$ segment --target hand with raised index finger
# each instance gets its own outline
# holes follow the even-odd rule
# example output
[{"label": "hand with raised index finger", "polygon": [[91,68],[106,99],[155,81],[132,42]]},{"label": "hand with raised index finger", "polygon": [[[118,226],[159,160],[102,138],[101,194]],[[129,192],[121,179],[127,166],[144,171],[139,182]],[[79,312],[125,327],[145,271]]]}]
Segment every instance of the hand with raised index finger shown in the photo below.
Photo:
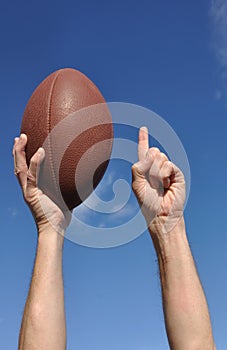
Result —
[{"label": "hand with raised index finger", "polygon": [[142,127],[139,132],[138,147],[138,162],[132,166],[132,187],[149,227],[152,227],[152,224],[158,225],[163,228],[163,231],[169,231],[176,223],[183,214],[183,210],[185,198],[185,182],[184,177],[179,168],[168,159],[169,158],[156,147],[149,148],[149,137],[147,127]]}]

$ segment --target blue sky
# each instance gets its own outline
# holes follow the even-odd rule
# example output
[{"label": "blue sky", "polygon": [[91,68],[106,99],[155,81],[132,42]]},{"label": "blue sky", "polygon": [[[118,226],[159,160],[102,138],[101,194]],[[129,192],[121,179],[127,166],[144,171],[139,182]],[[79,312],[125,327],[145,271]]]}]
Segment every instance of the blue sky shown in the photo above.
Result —
[{"label": "blue sky", "polygon": [[[0,331],[1,347],[8,350],[16,348],[21,318],[30,280],[36,245],[36,232],[33,220],[22,199],[19,187],[14,177],[11,150],[14,137],[18,135],[24,108],[34,88],[49,74],[58,68],[73,67],[82,71],[96,83],[108,102],[117,101],[138,104],[156,112],[168,122],[179,136],[187,153],[191,169],[191,191],[185,214],[189,240],[209,303],[217,348],[224,349],[227,343],[226,325],[227,305],[227,284],[226,273],[227,259],[226,190],[225,181],[227,174],[226,158],[227,104],[227,1],[214,0],[186,1],[144,1],[69,1],[64,2],[40,1],[2,2],[0,18],[1,62],[0,68],[1,114],[1,199],[0,204],[2,227],[0,238]],[[155,254],[148,233],[144,232],[138,239],[119,247],[108,249],[94,249],[78,245],[66,240],[64,250],[64,274],[68,335],[68,349],[146,350],[150,349],[161,350],[168,349],[163,320],[157,264]],[[110,186],[110,197],[113,189],[108,181],[123,177],[131,182],[130,166],[116,160],[111,163],[100,189]],[[136,133],[128,128],[115,130],[123,137],[135,139]]]}]

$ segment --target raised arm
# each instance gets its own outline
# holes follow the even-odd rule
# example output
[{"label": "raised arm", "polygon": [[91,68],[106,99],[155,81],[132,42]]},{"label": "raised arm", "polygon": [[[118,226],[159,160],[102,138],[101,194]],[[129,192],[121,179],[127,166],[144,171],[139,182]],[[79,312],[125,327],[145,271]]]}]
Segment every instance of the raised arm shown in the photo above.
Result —
[{"label": "raised arm", "polygon": [[[26,162],[25,149],[27,140],[26,135],[21,135],[20,138],[16,138],[13,150],[15,169],[15,173],[21,186],[24,198],[30,209],[36,222],[38,234],[37,250],[32,278],[23,316],[19,340],[19,350],[64,350],[66,347],[66,332],[62,270],[62,252],[64,236],[64,230],[68,222],[59,208],[46,196],[37,188],[37,179],[39,167],[45,156],[43,149],[39,149],[32,158],[28,169]],[[50,224],[42,210],[42,204],[48,211],[48,215],[51,219],[52,225]]]},{"label": "raised arm", "polygon": [[167,336],[171,350],[214,350],[215,348],[212,332],[211,323],[207,304],[203,289],[197,273],[187,238],[183,214],[183,209],[185,198],[185,183],[183,174],[173,163],[169,161],[166,155],[162,153],[156,148],[149,148],[148,137],[148,133],[146,128],[141,128],[139,134],[139,140],[138,151],[139,161],[132,168],[132,174],[133,178],[132,185],[133,189],[146,220],[148,227],[158,258],[162,291],[163,306]]}]

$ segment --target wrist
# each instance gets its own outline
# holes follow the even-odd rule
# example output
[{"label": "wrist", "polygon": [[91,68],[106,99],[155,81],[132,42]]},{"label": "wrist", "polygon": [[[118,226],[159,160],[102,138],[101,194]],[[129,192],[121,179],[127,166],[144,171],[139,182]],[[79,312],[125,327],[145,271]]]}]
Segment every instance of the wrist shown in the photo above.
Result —
[{"label": "wrist", "polygon": [[42,222],[36,222],[37,230],[39,235],[44,232],[47,234],[48,232],[50,233],[54,232],[62,236],[64,236],[65,232],[65,228],[63,224],[59,222],[53,222],[49,220],[46,220]]},{"label": "wrist", "polygon": [[43,226],[38,226],[38,244],[41,245],[49,246],[53,248],[56,248],[54,247],[61,249],[63,248],[64,238],[64,233],[63,231],[60,233],[55,230],[51,225],[47,225]]},{"label": "wrist", "polygon": [[162,227],[156,218],[148,230],[150,234],[159,260],[162,260],[163,262],[167,262],[170,260],[178,259],[177,260],[187,257],[191,257],[191,253],[187,237],[185,228],[185,224],[183,216],[179,218],[174,226],[171,230],[167,232],[163,232]]}]

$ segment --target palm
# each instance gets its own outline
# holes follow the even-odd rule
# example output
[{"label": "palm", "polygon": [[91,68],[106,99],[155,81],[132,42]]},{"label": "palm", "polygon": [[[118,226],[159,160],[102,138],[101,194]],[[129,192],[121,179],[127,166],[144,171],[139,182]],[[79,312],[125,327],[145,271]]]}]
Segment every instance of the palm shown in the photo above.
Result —
[{"label": "palm", "polygon": [[70,220],[70,215],[64,215],[61,209],[46,195],[42,191],[36,187],[37,188],[30,189],[24,193],[24,196],[28,205],[30,208],[38,226],[41,226],[51,224],[56,231],[61,232],[66,228]]}]

